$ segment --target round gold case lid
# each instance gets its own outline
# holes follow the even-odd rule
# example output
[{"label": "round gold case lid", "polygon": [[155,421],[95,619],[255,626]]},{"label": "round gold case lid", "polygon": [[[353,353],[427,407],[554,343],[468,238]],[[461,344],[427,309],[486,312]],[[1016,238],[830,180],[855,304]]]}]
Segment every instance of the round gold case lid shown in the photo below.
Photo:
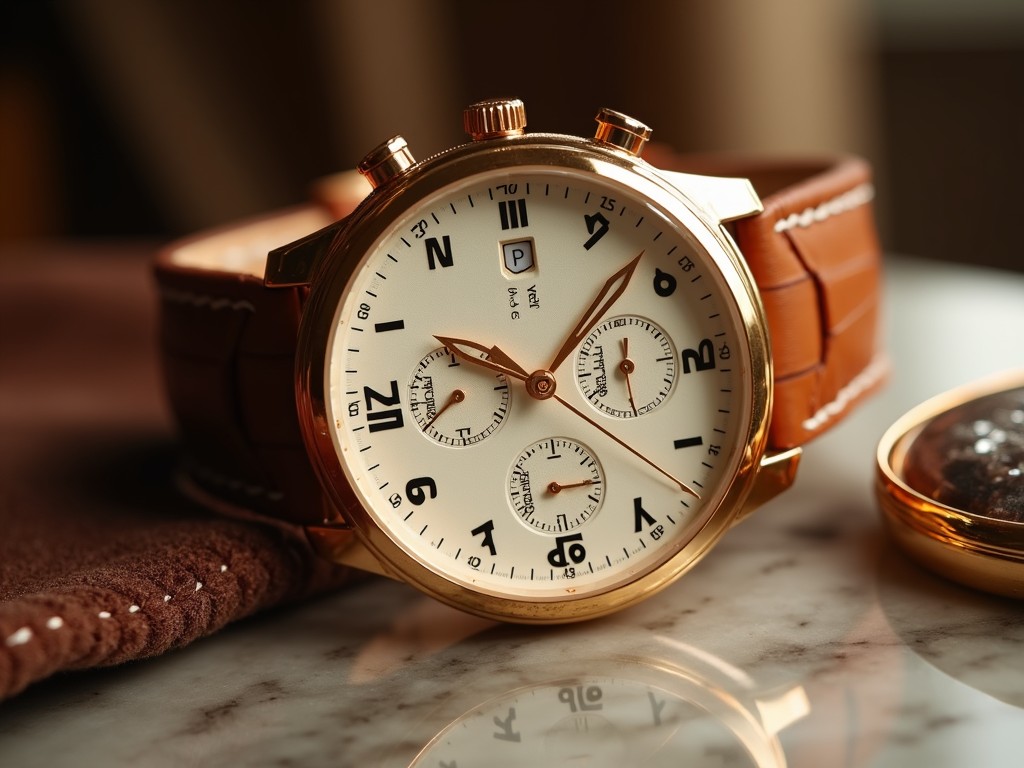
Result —
[{"label": "round gold case lid", "polygon": [[883,436],[878,446],[876,494],[887,526],[899,545],[925,567],[956,581],[989,592],[1024,599],[1024,370],[1017,370],[945,393],[916,407],[894,423]]}]

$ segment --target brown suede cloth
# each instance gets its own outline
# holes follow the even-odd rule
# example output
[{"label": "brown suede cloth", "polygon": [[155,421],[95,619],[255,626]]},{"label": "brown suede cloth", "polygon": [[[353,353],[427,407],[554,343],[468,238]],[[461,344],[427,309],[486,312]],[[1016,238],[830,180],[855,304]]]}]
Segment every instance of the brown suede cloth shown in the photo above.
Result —
[{"label": "brown suede cloth", "polygon": [[0,700],[57,671],[109,665],[158,654],[189,643],[255,611],[343,583],[345,574],[316,560],[300,538],[251,524],[213,518],[183,499],[174,488],[175,434],[164,400],[156,351],[156,297],[150,274],[152,248],[8,247],[0,251],[0,609]]}]

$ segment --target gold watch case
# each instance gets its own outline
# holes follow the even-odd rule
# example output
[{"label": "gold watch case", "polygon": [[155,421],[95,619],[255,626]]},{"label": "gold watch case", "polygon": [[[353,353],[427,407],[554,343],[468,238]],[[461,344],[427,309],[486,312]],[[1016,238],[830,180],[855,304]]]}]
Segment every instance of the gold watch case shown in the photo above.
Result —
[{"label": "gold watch case", "polygon": [[[578,137],[537,133],[513,135],[474,141],[398,171],[376,188],[352,215],[317,235],[321,242],[330,237],[330,249],[313,267],[309,257],[295,258],[284,251],[271,255],[267,271],[267,283],[312,282],[299,333],[296,378],[299,419],[308,451],[332,505],[324,524],[306,529],[315,548],[329,559],[403,580],[445,603],[488,618],[527,623],[553,623],[575,621],[610,613],[639,601],[670,584],[695,564],[736,520],[792,483],[801,449],[765,456],[772,397],[772,369],[766,325],[756,286],[725,223],[761,211],[761,204],[747,180],[695,176],[658,170],[628,152]],[[326,361],[336,310],[364,257],[401,216],[435,193],[462,179],[525,166],[563,168],[568,173],[593,175],[636,192],[683,230],[719,269],[737,307],[749,351],[751,396],[744,448],[726,494],[700,530],[668,559],[629,583],[590,596],[524,601],[513,595],[473,591],[418,562],[382,529],[357,493],[349,469],[339,457],[325,405]]]},{"label": "gold watch case", "polygon": [[[995,452],[990,435],[981,433],[992,424],[992,410],[1010,395],[1015,394],[1018,434],[1012,439],[1024,443],[1024,370],[1016,370],[967,385],[928,400],[901,417],[883,434],[877,449],[876,495],[886,526],[896,543],[914,560],[936,573],[976,589],[1017,598],[1024,598],[1024,524],[984,507],[986,495],[992,488],[978,488],[961,508],[942,501],[952,501],[942,491],[943,479],[937,471],[934,479],[922,479],[914,467],[926,445],[919,439],[930,431],[950,432],[958,424],[973,431],[973,439],[988,443],[980,449],[981,456]],[[1007,476],[996,481],[1012,479],[1018,489],[1023,484],[1022,467],[1001,466]],[[949,447],[943,460],[955,460],[964,451]],[[966,452],[979,454],[975,447],[965,447]]]}]

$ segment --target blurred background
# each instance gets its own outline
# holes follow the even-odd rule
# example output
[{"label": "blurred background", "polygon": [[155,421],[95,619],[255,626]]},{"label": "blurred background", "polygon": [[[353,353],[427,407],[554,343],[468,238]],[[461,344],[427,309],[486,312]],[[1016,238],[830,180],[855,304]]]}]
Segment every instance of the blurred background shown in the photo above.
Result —
[{"label": "blurred background", "polygon": [[396,132],[405,135],[418,159],[462,140],[461,108],[479,98],[514,94],[526,100],[530,129],[593,135],[593,116],[602,105],[625,111],[655,127],[655,138],[685,151],[856,152],[876,165],[879,213],[886,251],[1024,270],[1024,255],[1011,233],[1021,210],[1024,169],[1024,3],[1017,0],[713,0],[634,0],[630,3],[595,0],[314,0],[280,3],[131,0],[12,1],[0,7],[0,245],[51,239],[142,239],[157,242],[238,217],[302,201],[316,178],[354,165],[369,148]]}]

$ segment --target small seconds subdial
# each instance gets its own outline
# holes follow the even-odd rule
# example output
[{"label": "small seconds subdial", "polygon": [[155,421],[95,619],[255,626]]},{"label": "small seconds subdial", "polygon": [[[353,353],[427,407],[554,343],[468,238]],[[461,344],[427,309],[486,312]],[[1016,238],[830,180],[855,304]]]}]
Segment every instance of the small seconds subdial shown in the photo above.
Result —
[{"label": "small seconds subdial", "polygon": [[676,352],[670,338],[655,322],[639,316],[627,315],[610,318],[597,325],[580,346],[576,359],[576,377],[580,390],[593,407],[610,416],[624,419],[637,417],[652,411],[669,399],[676,380],[678,368]]},{"label": "small seconds subdial", "polygon": [[409,384],[409,403],[412,414],[424,435],[441,444],[454,447],[466,447],[480,442],[495,432],[507,417],[510,405],[510,393],[508,381],[504,375],[460,362],[444,346],[431,352],[419,362]]},{"label": "small seconds subdial", "polygon": [[549,533],[562,533],[576,528],[598,513],[605,495],[605,482],[602,467],[591,450],[580,442],[564,437],[550,437],[535,442],[523,450],[514,462],[508,477],[508,499],[513,510],[522,521],[532,528]]}]

